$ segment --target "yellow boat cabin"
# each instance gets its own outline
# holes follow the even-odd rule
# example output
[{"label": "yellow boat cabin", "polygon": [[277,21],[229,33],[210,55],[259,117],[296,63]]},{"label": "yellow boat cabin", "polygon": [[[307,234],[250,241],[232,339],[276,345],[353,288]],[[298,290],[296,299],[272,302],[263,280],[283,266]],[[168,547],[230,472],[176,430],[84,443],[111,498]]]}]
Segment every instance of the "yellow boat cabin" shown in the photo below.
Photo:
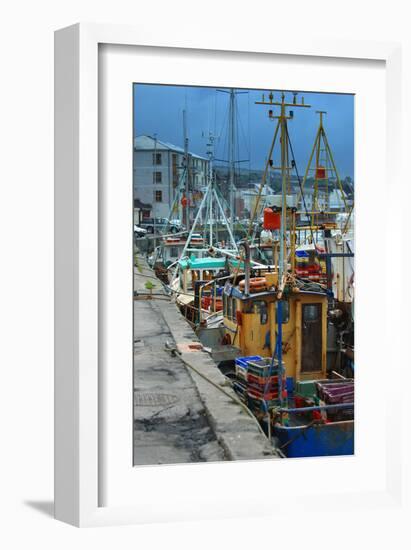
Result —
[{"label": "yellow boat cabin", "polygon": [[[282,357],[287,377],[292,377],[295,381],[322,379],[326,378],[327,354],[327,296],[325,292],[299,289],[293,288],[285,291],[282,295]],[[225,342],[239,348],[243,356],[255,356],[272,357],[276,346],[278,330],[278,292],[273,285],[275,274],[266,273],[266,277],[250,278],[249,288],[244,288],[244,280],[238,285],[226,284],[223,293],[223,310]]]}]

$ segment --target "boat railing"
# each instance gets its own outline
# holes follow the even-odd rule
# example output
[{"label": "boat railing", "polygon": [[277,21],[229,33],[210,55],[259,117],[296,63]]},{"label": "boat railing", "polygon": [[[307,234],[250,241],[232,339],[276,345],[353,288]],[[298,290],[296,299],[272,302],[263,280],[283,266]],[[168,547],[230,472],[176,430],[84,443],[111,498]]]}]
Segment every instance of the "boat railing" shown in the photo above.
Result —
[{"label": "boat railing", "polygon": [[320,405],[314,406],[294,408],[288,408],[284,407],[277,409],[277,412],[284,413],[304,413],[308,412],[324,410],[347,409],[354,409],[354,403],[341,403],[339,404]]}]

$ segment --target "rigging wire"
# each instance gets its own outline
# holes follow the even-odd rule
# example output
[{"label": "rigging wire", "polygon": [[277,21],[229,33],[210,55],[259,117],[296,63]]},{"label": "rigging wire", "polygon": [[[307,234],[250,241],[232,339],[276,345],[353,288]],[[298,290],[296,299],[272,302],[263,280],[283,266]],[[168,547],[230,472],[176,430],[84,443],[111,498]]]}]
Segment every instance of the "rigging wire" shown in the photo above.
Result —
[{"label": "rigging wire", "polygon": [[[304,195],[301,184],[301,180],[299,174],[292,145],[289,134],[288,129],[288,125],[286,124],[285,126],[288,142],[290,146],[290,150],[293,160],[293,165],[295,169],[296,174],[301,195],[306,215],[309,218],[308,210],[306,204]],[[313,230],[311,224],[310,225],[310,231],[313,244],[315,244],[315,242]]]},{"label": "rigging wire", "polygon": [[250,118],[250,90],[248,93],[247,121],[248,133],[248,160],[249,158],[248,167],[248,183],[250,183],[251,162],[251,139]]}]

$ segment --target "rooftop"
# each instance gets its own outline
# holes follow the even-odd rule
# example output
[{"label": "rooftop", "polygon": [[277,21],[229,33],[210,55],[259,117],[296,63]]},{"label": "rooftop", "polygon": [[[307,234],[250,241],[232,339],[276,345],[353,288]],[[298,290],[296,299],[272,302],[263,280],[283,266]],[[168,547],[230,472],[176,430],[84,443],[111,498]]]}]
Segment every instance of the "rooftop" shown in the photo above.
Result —
[{"label": "rooftop", "polygon": [[[134,149],[137,150],[155,151],[153,150],[162,151],[170,151],[177,152],[184,155],[184,149],[171,143],[160,140],[147,135],[141,135],[134,138]],[[189,154],[194,158],[205,160],[209,160],[205,157],[201,156],[189,151]]]}]

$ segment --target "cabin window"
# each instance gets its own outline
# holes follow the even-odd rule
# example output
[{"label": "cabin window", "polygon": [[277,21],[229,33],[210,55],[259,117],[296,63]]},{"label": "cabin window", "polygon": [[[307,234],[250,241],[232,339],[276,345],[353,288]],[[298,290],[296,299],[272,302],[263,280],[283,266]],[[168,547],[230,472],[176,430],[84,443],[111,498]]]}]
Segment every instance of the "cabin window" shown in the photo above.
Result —
[{"label": "cabin window", "polygon": [[236,312],[237,308],[236,299],[234,298],[232,298],[232,320],[235,321],[236,321]]},{"label": "cabin window", "polygon": [[322,305],[320,302],[315,304],[302,304],[302,318],[303,320],[301,334],[301,372],[318,372],[322,370],[322,352],[323,348],[321,311]]},{"label": "cabin window", "polygon": [[172,246],[171,248],[170,246],[170,257],[178,257],[178,247],[176,247]]},{"label": "cabin window", "polygon": [[[284,300],[283,302],[282,300],[282,324],[284,324],[288,322],[290,317],[290,312],[289,301]],[[277,320],[278,318],[278,301],[277,303]]]},{"label": "cabin window", "polygon": [[303,322],[314,322],[318,320],[320,316],[321,312],[321,304],[304,304],[303,313]]},{"label": "cabin window", "polygon": [[254,309],[253,302],[249,301],[245,302],[243,302],[242,313],[248,314],[254,312]]},{"label": "cabin window", "polygon": [[229,297],[227,300],[227,317],[230,319],[232,319],[232,301]]},{"label": "cabin window", "polygon": [[262,324],[263,325],[267,323],[268,319],[267,304],[266,302],[262,300],[263,301],[258,301],[254,302],[254,313],[259,314],[260,316],[260,324]]}]

